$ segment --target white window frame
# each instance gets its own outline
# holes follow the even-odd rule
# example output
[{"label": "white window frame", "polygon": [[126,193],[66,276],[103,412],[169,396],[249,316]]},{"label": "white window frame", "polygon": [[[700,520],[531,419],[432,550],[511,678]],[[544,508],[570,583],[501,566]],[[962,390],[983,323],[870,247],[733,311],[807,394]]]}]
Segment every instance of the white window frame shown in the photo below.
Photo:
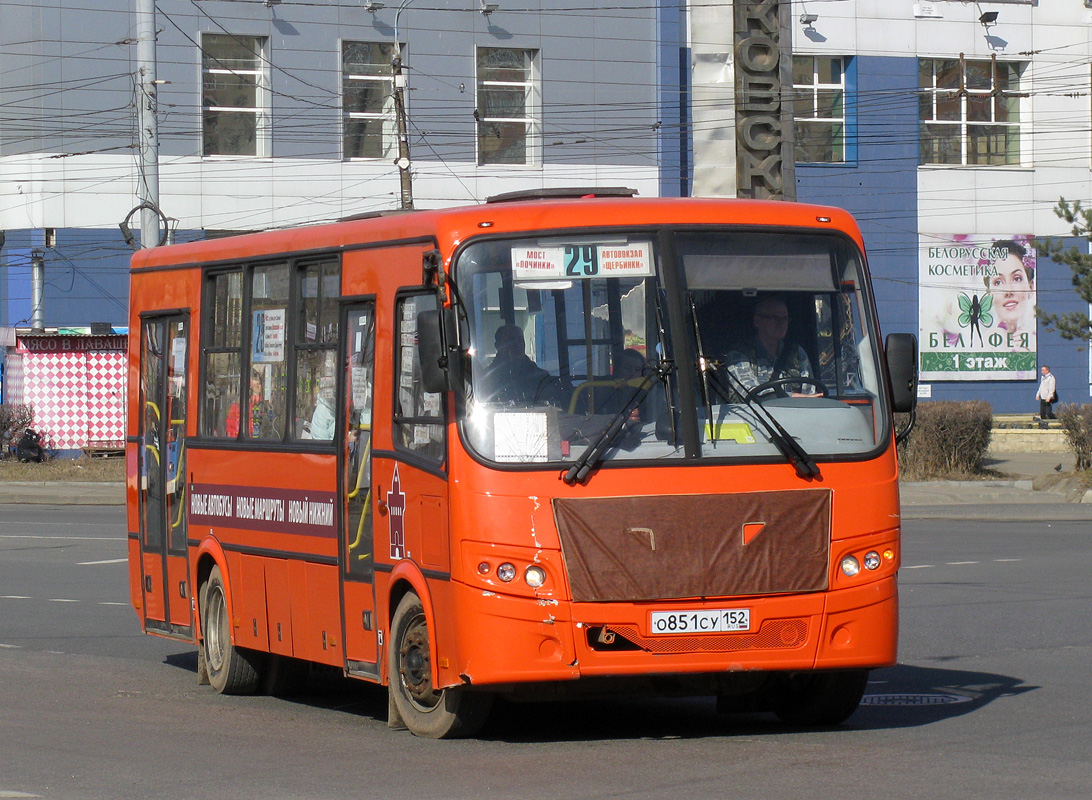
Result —
[{"label": "white window frame", "polygon": [[[475,138],[478,166],[514,167],[525,166],[533,167],[541,164],[541,96],[539,62],[540,52],[536,49],[509,47],[483,47],[475,49],[476,93],[475,97],[478,111],[474,113],[477,121]],[[519,163],[486,161],[481,144],[484,125],[490,123],[523,124],[525,128],[525,160]],[[524,81],[509,81],[485,80],[478,75],[479,53],[484,50],[509,50],[523,52],[528,79]],[[525,96],[525,115],[521,117],[493,117],[482,114],[482,93],[490,88],[506,89],[523,88]]]},{"label": "white window frame", "polygon": [[[931,86],[919,86],[919,97],[929,98],[930,116],[924,119],[919,112],[919,165],[933,167],[998,167],[1007,168],[1030,166],[1029,105],[1026,87],[1031,62],[1012,60],[997,60],[996,55],[986,59],[967,59],[961,53],[959,57],[919,58],[919,85],[922,61],[930,64]],[[1016,161],[999,163],[994,160],[999,154],[985,153],[983,160],[971,161],[971,138],[969,128],[1013,129],[1017,133],[1019,153]],[[960,163],[952,161],[925,160],[926,125],[957,129],[960,146]],[[969,120],[969,99],[993,97],[998,95],[1017,99],[1018,121],[996,121],[996,107],[991,105],[990,120]],[[967,88],[967,62],[990,63],[991,89]],[[939,62],[956,60],[960,62],[959,89],[937,87],[937,66]],[[998,89],[996,67],[1000,64],[1019,66],[1020,86],[1015,90]],[[959,96],[960,118],[956,120],[938,120],[938,100],[953,93]]]},{"label": "white window frame", "polygon": [[[390,58],[394,57],[394,43],[354,39],[341,41],[341,94],[343,118],[342,131],[342,156],[344,160],[363,160],[390,159],[396,157],[398,150],[398,141],[396,107],[394,96],[394,77],[390,59],[387,62],[388,71],[386,75],[372,75],[348,73],[345,68],[345,51],[347,46],[355,44],[367,44],[391,48]],[[379,156],[361,156],[347,154],[348,135],[345,124],[351,120],[380,120],[384,123],[382,140],[383,154]],[[350,81],[385,83],[389,102],[382,113],[353,111],[348,110],[345,105],[345,90]],[[399,46],[404,64],[405,62],[406,46]]]},{"label": "white window frame", "polygon": [[[794,54],[792,60],[807,59],[811,61],[812,80],[810,84],[794,84],[793,107],[794,124],[799,127],[805,125],[841,125],[840,152],[835,154],[835,158],[816,161],[802,159],[798,148],[796,163],[845,163],[847,158],[847,127],[846,112],[847,98],[846,75],[846,58],[841,56],[825,56]],[[820,92],[838,90],[841,94],[841,116],[817,117],[820,106]],[[837,83],[820,83],[819,78],[819,59],[838,62],[841,81]],[[802,104],[807,100],[811,115],[805,116],[801,114]],[[799,138],[796,145],[799,149]]]},{"label": "white window frame", "polygon": [[[202,155],[207,158],[237,158],[241,157],[264,158],[270,155],[271,126],[270,119],[271,100],[268,51],[269,41],[267,37],[206,32],[202,34],[201,43],[202,109]],[[233,153],[220,153],[204,154],[204,113],[252,113],[255,117],[255,154]],[[204,101],[204,79],[206,75],[232,75],[255,78],[255,107],[205,106]],[[253,44],[253,51],[257,69],[240,69],[223,66],[217,67],[207,67],[205,63],[206,55],[205,43],[212,37],[234,39],[239,42],[249,42]]]}]

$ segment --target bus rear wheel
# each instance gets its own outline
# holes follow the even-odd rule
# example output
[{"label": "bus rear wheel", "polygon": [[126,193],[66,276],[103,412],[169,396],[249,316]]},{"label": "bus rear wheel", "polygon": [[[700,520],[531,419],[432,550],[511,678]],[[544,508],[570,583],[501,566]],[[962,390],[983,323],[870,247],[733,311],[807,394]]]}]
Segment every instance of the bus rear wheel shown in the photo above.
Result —
[{"label": "bus rear wheel", "polygon": [[203,646],[209,682],[221,694],[253,694],[258,687],[260,678],[261,654],[233,646],[231,639],[231,630],[225,588],[219,566],[214,566],[201,592]]},{"label": "bus rear wheel", "polygon": [[391,645],[389,651],[389,691],[394,709],[408,729],[415,735],[430,738],[456,738],[473,736],[484,725],[492,705],[493,695],[459,688],[434,689],[432,680],[430,638],[422,603],[415,593],[407,593],[398,604],[391,624]]},{"label": "bus rear wheel", "polygon": [[777,716],[785,723],[797,726],[831,726],[841,724],[858,708],[867,684],[869,670],[835,670],[798,673],[787,676],[774,709]]}]

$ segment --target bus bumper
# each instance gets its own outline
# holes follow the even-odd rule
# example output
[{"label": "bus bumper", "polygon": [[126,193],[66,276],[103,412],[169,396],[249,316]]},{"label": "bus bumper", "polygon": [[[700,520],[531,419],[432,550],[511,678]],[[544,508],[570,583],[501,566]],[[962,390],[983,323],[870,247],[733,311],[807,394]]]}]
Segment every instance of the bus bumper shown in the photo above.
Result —
[{"label": "bus bumper", "polygon": [[[729,600],[682,601],[630,604],[553,602],[499,595],[456,583],[457,619],[478,620],[472,629],[459,630],[455,639],[466,644],[441,680],[447,685],[476,685],[569,681],[585,677],[629,676],[882,667],[896,663],[898,609],[897,586],[894,576],[859,586],[803,596],[734,598]],[[652,611],[712,609],[717,608],[748,608],[752,617],[750,632],[688,635],[651,635],[649,622]]]}]

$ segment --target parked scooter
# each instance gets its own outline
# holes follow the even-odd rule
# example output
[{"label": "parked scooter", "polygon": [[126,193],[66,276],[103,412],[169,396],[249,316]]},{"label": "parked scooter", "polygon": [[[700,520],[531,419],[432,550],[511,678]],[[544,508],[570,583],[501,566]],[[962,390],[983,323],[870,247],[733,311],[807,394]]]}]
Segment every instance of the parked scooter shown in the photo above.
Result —
[{"label": "parked scooter", "polygon": [[28,427],[24,432],[17,446],[16,452],[18,460],[25,463],[32,461],[39,463],[45,461],[45,451],[41,443],[42,439],[41,435],[36,431]]}]

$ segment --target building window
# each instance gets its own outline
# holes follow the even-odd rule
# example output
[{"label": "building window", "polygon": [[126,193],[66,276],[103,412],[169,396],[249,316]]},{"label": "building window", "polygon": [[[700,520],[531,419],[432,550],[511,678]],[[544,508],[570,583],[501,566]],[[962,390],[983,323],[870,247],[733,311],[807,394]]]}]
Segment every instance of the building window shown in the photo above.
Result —
[{"label": "building window", "polygon": [[803,56],[793,56],[795,158],[798,163],[844,162],[846,158],[845,75],[842,58]]},{"label": "building window", "polygon": [[1027,66],[1027,62],[1003,62],[995,59],[971,60],[961,57],[957,59],[924,59],[919,61],[920,160],[922,164],[933,164],[991,166],[1018,165],[1022,162],[1020,122],[1023,101],[1027,94],[1021,92],[1021,78]]},{"label": "building window", "polygon": [[342,80],[344,132],[343,154],[345,158],[393,158],[397,143],[395,109],[393,90],[392,64],[394,48],[392,43],[342,42]]},{"label": "building window", "polygon": [[264,156],[268,154],[268,119],[269,103],[267,61],[264,55],[265,42],[264,38],[205,33],[202,38],[203,102],[203,155]]},{"label": "building window", "polygon": [[478,127],[478,161],[479,165],[494,164],[535,164],[538,160],[537,146],[538,124],[537,55],[535,51],[520,49],[483,47],[477,49],[477,109],[475,113]]}]

